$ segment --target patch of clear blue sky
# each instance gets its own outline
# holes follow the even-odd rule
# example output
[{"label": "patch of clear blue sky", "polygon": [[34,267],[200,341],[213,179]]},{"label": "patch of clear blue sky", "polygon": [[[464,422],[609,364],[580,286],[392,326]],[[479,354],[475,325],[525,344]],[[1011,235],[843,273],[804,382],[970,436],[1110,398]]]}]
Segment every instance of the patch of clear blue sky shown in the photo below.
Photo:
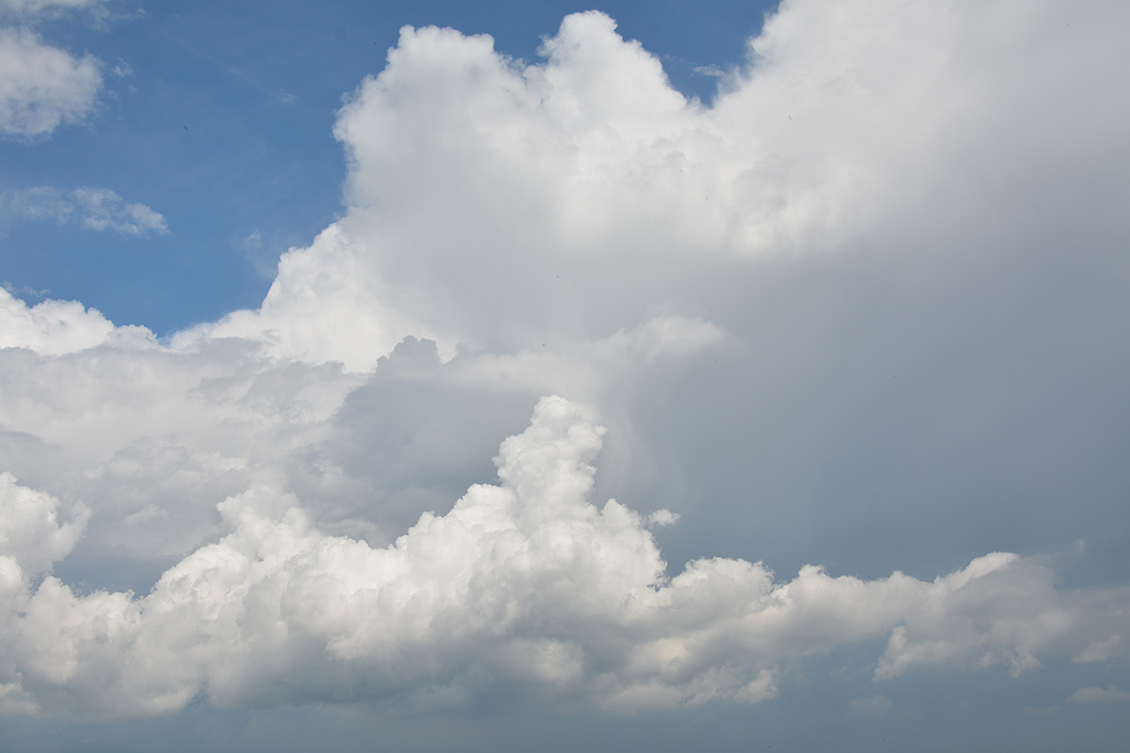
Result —
[{"label": "patch of clear blue sky", "polygon": [[[585,3],[567,2],[417,0],[384,2],[182,2],[132,6],[113,1],[107,6],[115,16],[100,29],[82,13],[37,24],[45,42],[79,54],[86,50],[107,63],[100,107],[82,126],[62,126],[48,139],[32,144],[0,140],[0,191],[10,193],[34,186],[110,188],[130,203],[144,203],[167,218],[170,235],[141,238],[82,229],[78,224],[26,220],[0,209],[0,278],[30,303],[38,302],[37,290],[52,298],[77,299],[102,311],[117,324],[141,324],[162,335],[238,308],[258,306],[270,283],[278,256],[291,245],[305,245],[344,209],[340,201],[345,166],[342,151],[331,135],[335,111],[366,75],[380,72],[403,24],[451,26],[465,33],[491,33],[498,49],[516,58],[535,60],[542,36],[554,34],[566,14],[596,7],[617,19],[622,36],[637,39],[661,60],[674,86],[690,96],[711,99],[717,79],[694,71],[702,66],[728,67],[742,62],[747,41],[777,2],[719,0]],[[124,61],[133,73],[119,77],[110,70]]]}]

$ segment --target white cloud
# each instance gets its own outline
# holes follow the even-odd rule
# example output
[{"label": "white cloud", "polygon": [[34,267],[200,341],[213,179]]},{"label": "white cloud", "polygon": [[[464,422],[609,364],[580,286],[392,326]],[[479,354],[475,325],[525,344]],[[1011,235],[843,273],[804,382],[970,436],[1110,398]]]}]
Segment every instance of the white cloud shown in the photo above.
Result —
[{"label": "white cloud", "polygon": [[83,211],[82,226],[97,231],[112,230],[119,233],[141,236],[152,230],[163,235],[169,232],[165,218],[144,204],[126,204],[120,196],[110,189],[82,187],[75,190],[73,196]]},{"label": "white cloud", "polygon": [[78,122],[93,110],[102,79],[98,61],[89,55],[77,59],[64,51],[44,44],[32,30],[0,27],[0,135],[31,139],[46,136],[61,124]]},{"label": "white cloud", "polygon": [[[1000,554],[977,559],[966,568],[928,584],[898,573],[875,582],[827,575],[821,568],[806,568],[792,581],[778,583],[759,563],[717,558],[696,560],[671,579],[642,517],[612,500],[597,508],[589,499],[603,432],[582,408],[557,397],[541,400],[528,430],[503,442],[497,458],[500,486],[475,485],[444,515],[425,513],[409,531],[384,550],[319,530],[293,496],[262,485],[228,498],[219,507],[227,534],[217,543],[200,548],[165,573],[147,597],[101,592],[81,597],[52,576],[29,593],[26,566],[18,554],[11,574],[26,590],[9,592],[3,660],[13,706],[128,716],[176,712],[201,692],[218,705],[406,696],[426,687],[459,697],[467,685],[531,683],[543,692],[581,694],[600,706],[623,711],[716,701],[755,703],[778,696],[773,664],[892,631],[891,647],[875,676],[891,676],[888,666],[968,660],[991,650],[1004,658],[1029,654],[1072,626],[1056,602],[1051,573]],[[57,560],[74,541],[74,529],[55,528],[53,499],[7,481],[6,505],[23,504],[47,537],[63,541],[48,557]]]},{"label": "white cloud", "polygon": [[1099,687],[1088,687],[1078,689],[1066,700],[1070,703],[1123,703],[1130,702],[1130,693],[1121,690],[1116,686],[1112,685],[1106,690]]},{"label": "white cloud", "polygon": [[[371,364],[407,335],[434,339],[448,356],[457,341],[494,351],[536,347],[548,333],[592,340],[684,298],[705,298],[726,279],[748,276],[758,260],[824,256],[850,248],[899,246],[898,256],[920,253],[900,234],[919,223],[934,230],[940,216],[964,210],[970,189],[1043,163],[1049,143],[1083,163],[1095,143],[1110,143],[1118,123],[1130,127],[1130,113],[1122,103],[1059,77],[1033,77],[1031,69],[1100,67],[1107,81],[1122,76],[1095,58],[1095,50],[1110,50],[1108,30],[1119,22],[1094,13],[1049,47],[1036,44],[1061,23],[1054,3],[951,7],[948,3],[833,3],[816,0],[784,5],[750,47],[750,64],[729,77],[713,109],[690,103],[668,85],[657,58],[615,34],[613,21],[598,12],[571,15],[544,45],[545,63],[527,65],[498,54],[487,36],[466,37],[451,29],[405,27],[383,73],[365,80],[339,113],[335,131],[350,156],[349,213],[305,249],[290,249],[259,312],[237,312],[207,329],[219,335],[272,338],[274,352],[314,360],[347,360],[354,370]],[[1041,102],[1081,99],[1104,110],[1083,122],[1066,116],[1069,104],[1048,113]],[[1122,165],[1125,149],[1106,156]]]},{"label": "white cloud", "polygon": [[95,309],[86,309],[82,304],[75,301],[47,300],[30,307],[4,290],[0,292],[0,348],[27,348],[44,355],[58,355],[94,347],[106,341],[114,331],[114,325]]},{"label": "white cloud", "polygon": [[236,311],[220,320],[178,333],[172,340],[174,347],[185,348],[206,339],[235,337],[265,342],[268,353],[275,357],[299,359],[314,363],[341,362],[353,371],[367,371],[407,335],[434,337],[431,328],[400,313],[382,302],[370,276],[362,265],[357,240],[346,235],[336,224],[321,233],[310,248],[300,251],[292,249],[280,259],[277,276],[260,308],[255,311]]},{"label": "white cloud", "polygon": [[11,201],[12,210],[27,218],[36,220],[53,219],[61,225],[75,217],[84,228],[97,231],[111,230],[118,233],[141,237],[152,231],[165,236],[169,232],[166,220],[161,214],[140,203],[128,204],[114,191],[104,188],[79,187],[68,194],[55,188],[42,186],[15,193]]},{"label": "white cloud", "polygon": [[[4,539],[0,703],[11,713],[80,711],[113,716],[173,713],[201,694],[219,706],[442,698],[454,703],[503,687],[623,711],[711,703],[756,703],[787,695],[804,661],[842,647],[869,651],[867,677],[881,683],[934,666],[1036,674],[1044,664],[1102,660],[1118,649],[1115,635],[1126,590],[1072,592],[1036,560],[995,552],[939,578],[834,576],[817,565],[780,580],[763,563],[710,554],[708,536],[678,572],[667,573],[655,536],[676,536],[679,516],[645,487],[628,506],[596,499],[594,459],[603,437],[592,413],[559,397],[541,401],[530,428],[501,445],[498,486],[474,485],[448,510],[469,476],[439,467],[450,455],[471,455],[500,394],[527,411],[533,396],[554,393],[600,406],[621,443],[605,482],[631,452],[647,453],[647,405],[715,409],[725,420],[679,445],[713,461],[688,486],[764,452],[803,476],[834,440],[850,448],[837,461],[853,465],[867,439],[855,433],[901,408],[883,358],[967,338],[985,351],[1041,328],[1045,288],[1016,276],[1020,251],[1050,257],[1023,194],[1046,164],[1077,166],[1104,199],[1063,212],[1075,256],[1098,257],[1123,206],[1125,164],[1126,98],[1090,98],[1100,69],[1116,84],[1127,72],[1101,57],[1126,10],[1104,6],[1062,35],[1051,3],[786,2],[710,110],[688,102],[668,86],[657,61],[596,12],[568,17],[536,66],[499,56],[488,38],[406,27],[382,74],[365,81],[339,113],[336,131],[351,157],[350,212],[304,248],[286,252],[263,304],[157,341],[147,329],[118,327],[78,302],[45,301],[32,307],[0,291],[0,424],[7,475],[2,500],[22,527]],[[1053,393],[963,351],[965,362],[914,364],[925,382],[948,369],[962,372],[913,410],[917,432],[882,435],[893,446],[917,441],[930,456],[950,425],[988,421],[1006,398],[1027,390],[1042,407]],[[16,197],[24,216],[140,235],[168,230],[161,215],[105,189],[36,189]],[[32,577],[68,550],[88,563],[109,551],[155,570],[136,596],[119,587],[82,593],[72,577]],[[736,481],[722,514],[748,506],[773,525],[765,503],[803,507],[809,485]],[[756,365],[734,377],[737,389],[693,401],[721,383],[701,366],[743,352]],[[974,282],[1001,278],[999,309],[966,309]],[[1103,372],[1109,405],[1121,405],[1123,363]],[[874,523],[906,550],[912,534],[904,519]],[[399,514],[418,522],[405,533],[380,517],[412,494]],[[878,695],[849,702],[851,711],[883,711],[891,702]],[[924,472],[906,487],[922,495],[937,479]],[[428,488],[404,470],[413,464],[439,480]],[[1093,321],[1120,322],[1119,309],[1095,309]],[[789,433],[818,437],[792,453]],[[805,529],[831,523],[813,506]],[[1123,692],[1084,687],[1072,699]],[[825,275],[794,281],[818,263]]]},{"label": "white cloud", "polygon": [[61,525],[57,522],[57,501],[45,494],[16,485],[16,479],[9,473],[0,473],[0,510],[4,511],[0,519],[0,549],[6,558],[12,558],[16,567],[27,576],[34,576],[51,569],[52,564],[68,554],[83,531],[91,511],[83,505],[75,508],[71,521]]}]

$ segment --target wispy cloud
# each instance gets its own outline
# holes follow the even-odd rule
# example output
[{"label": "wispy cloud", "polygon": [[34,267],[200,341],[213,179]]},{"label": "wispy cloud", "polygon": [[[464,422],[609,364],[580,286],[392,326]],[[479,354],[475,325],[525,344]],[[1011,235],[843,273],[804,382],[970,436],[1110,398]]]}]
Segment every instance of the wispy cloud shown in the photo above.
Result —
[{"label": "wispy cloud", "polygon": [[1114,684],[1105,689],[1098,687],[1087,687],[1078,689],[1066,700],[1070,703],[1125,703],[1130,702],[1130,692],[1123,691]]},{"label": "wispy cloud", "polygon": [[1121,644],[1121,635],[1114,635],[1104,641],[1092,641],[1082,653],[1072,659],[1072,663],[1081,664],[1100,662],[1113,658],[1123,653],[1125,649]]},{"label": "wispy cloud", "polygon": [[113,189],[81,187],[65,193],[57,188],[42,186],[15,193],[11,201],[11,208],[17,214],[32,220],[55,220],[59,225],[76,220],[84,228],[96,231],[110,231],[139,237],[152,233],[163,235],[168,234],[169,230],[164,216],[142,203],[127,203]]},{"label": "wispy cloud", "polygon": [[41,14],[48,11],[71,10],[95,7],[104,4],[105,0],[0,0],[0,9],[27,15]]}]

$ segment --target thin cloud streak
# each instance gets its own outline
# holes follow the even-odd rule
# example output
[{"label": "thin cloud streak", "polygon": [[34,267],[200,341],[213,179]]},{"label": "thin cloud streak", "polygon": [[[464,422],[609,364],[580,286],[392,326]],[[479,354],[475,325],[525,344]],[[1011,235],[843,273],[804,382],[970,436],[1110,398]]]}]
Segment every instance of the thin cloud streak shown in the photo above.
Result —
[{"label": "thin cloud streak", "polygon": [[127,204],[116,192],[106,188],[81,187],[67,193],[51,187],[41,186],[14,193],[10,201],[11,210],[24,218],[35,220],[53,219],[60,225],[76,219],[83,228],[100,232],[105,230],[140,237],[152,232],[165,236],[170,232],[164,216],[142,203]]}]

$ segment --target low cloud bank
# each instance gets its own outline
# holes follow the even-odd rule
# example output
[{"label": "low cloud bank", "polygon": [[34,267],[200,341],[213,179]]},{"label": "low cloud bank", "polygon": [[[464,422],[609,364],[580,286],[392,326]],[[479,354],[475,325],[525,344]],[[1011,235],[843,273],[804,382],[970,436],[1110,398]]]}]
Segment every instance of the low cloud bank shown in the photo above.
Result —
[{"label": "low cloud bank", "polygon": [[1072,629],[1080,617],[1055,590],[1051,571],[1008,554],[987,554],[961,570],[927,583],[899,573],[874,581],[832,576],[819,567],[806,567],[791,581],[780,582],[759,563],[723,558],[699,559],[670,578],[645,518],[611,499],[599,507],[590,500],[603,431],[584,408],[555,396],[540,400],[527,430],[502,442],[497,459],[499,485],[475,485],[444,515],[428,513],[387,549],[320,531],[294,496],[261,486],[230,497],[219,506],[225,533],[217,543],[201,547],[165,573],[147,596],[99,591],[81,596],[50,574],[37,583],[36,574],[67,554],[86,517],[82,508],[60,524],[55,499],[1,476],[3,605],[2,702],[6,713],[73,712],[112,716],[141,716],[176,712],[200,694],[217,706],[392,699],[396,702],[457,704],[502,687],[527,687],[623,711],[716,701],[754,703],[777,696],[777,676],[789,661],[876,636],[890,636],[873,674],[877,681],[896,677],[920,664],[1005,664],[1014,676],[1039,667],[1037,652]]}]

